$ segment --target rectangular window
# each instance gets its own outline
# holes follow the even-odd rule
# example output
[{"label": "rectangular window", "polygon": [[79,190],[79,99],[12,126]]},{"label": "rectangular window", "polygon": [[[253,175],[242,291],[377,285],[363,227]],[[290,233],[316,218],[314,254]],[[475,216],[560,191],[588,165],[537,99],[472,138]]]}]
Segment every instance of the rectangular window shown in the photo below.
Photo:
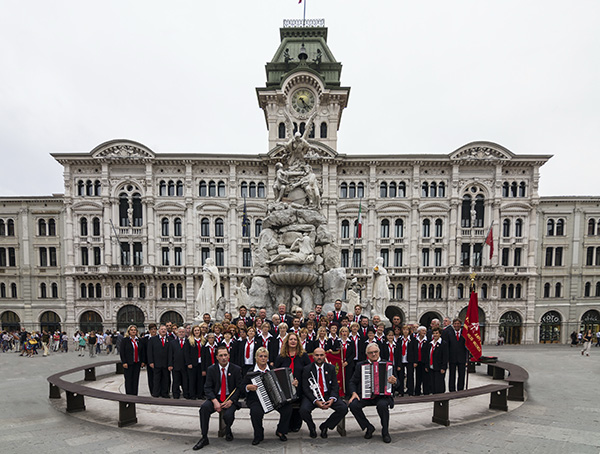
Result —
[{"label": "rectangular window", "polygon": [[461,266],[470,266],[470,244],[468,243],[464,244],[464,242],[461,247]]},{"label": "rectangular window", "polygon": [[86,247],[82,247],[81,250],[81,265],[85,266],[89,265],[89,261],[88,248]]},{"label": "rectangular window", "polygon": [[510,250],[507,248],[503,248],[502,251],[502,266],[509,266],[509,258]]},{"label": "rectangular window", "polygon": [[436,248],[434,251],[434,266],[438,267],[442,266],[442,249],[440,248]]},{"label": "rectangular window", "polygon": [[6,249],[4,248],[0,248],[0,266],[4,267],[7,265],[6,254]]},{"label": "rectangular window", "polygon": [[555,250],[555,266],[561,266],[563,265],[562,260],[563,252],[563,248],[561,247],[557,247]]},{"label": "rectangular window", "polygon": [[482,266],[482,252],[483,244],[479,243],[473,245],[473,266]]},{"label": "rectangular window", "polygon": [[56,248],[54,247],[50,247],[49,250],[49,266],[54,267],[58,266],[57,265],[57,259]]},{"label": "rectangular window", "polygon": [[202,248],[201,251],[201,263],[203,264],[205,263],[207,258],[210,258],[210,249],[208,248]]},{"label": "rectangular window", "polygon": [[121,265],[125,266],[129,266],[131,264],[130,251],[130,244],[126,242],[121,242]]},{"label": "rectangular window", "polygon": [[182,255],[182,248],[180,247],[176,247],[174,250],[174,265],[177,266],[182,266],[183,262]]},{"label": "rectangular window", "polygon": [[545,253],[545,266],[552,266],[553,252],[553,248],[551,247],[547,247]]},{"label": "rectangular window", "polygon": [[219,267],[221,267],[225,266],[224,261],[224,249],[222,248],[216,248],[215,251],[215,265]]},{"label": "rectangular window", "polygon": [[[588,266],[592,266],[594,262],[594,249],[593,247],[589,247],[587,248],[586,259],[586,265]],[[548,261],[547,258],[546,261]]]},{"label": "rectangular window", "polygon": [[11,267],[15,267],[16,265],[16,257],[15,248],[11,247],[9,248],[8,249],[8,265]]},{"label": "rectangular window", "polygon": [[403,262],[403,250],[401,249],[395,249],[394,252],[394,266],[397,267],[401,267]]},{"label": "rectangular window", "polygon": [[101,263],[101,251],[100,247],[94,247],[93,251],[94,259],[94,265],[100,265]]},{"label": "rectangular window", "polygon": [[429,253],[430,252],[428,248],[424,248],[422,251],[422,266],[425,267],[426,267],[430,266]]},{"label": "rectangular window", "polygon": [[349,266],[349,250],[347,249],[343,249],[341,252],[341,267],[348,268]]},{"label": "rectangular window", "polygon": [[243,251],[242,262],[243,260],[242,266],[245,267],[250,267],[252,266],[252,262],[251,251],[249,248],[244,248]]},{"label": "rectangular window", "polygon": [[514,266],[521,266],[521,259],[522,249],[520,248],[516,248],[514,252]]},{"label": "rectangular window", "polygon": [[142,243],[140,242],[134,242],[133,245],[134,261],[134,265],[139,266],[143,265],[143,254]]},{"label": "rectangular window", "polygon": [[39,255],[40,267],[47,267],[47,249],[44,247],[40,247],[39,250]]},{"label": "rectangular window", "polygon": [[169,258],[170,252],[168,247],[163,247],[162,250],[162,265],[165,266],[169,266]]},{"label": "rectangular window", "polygon": [[352,262],[352,267],[356,268],[360,268],[362,265],[362,253],[361,249],[355,249],[353,255]]},{"label": "rectangular window", "polygon": [[388,267],[389,265],[389,250],[387,249],[381,249],[380,254],[380,255],[383,259],[383,265],[384,267]]}]

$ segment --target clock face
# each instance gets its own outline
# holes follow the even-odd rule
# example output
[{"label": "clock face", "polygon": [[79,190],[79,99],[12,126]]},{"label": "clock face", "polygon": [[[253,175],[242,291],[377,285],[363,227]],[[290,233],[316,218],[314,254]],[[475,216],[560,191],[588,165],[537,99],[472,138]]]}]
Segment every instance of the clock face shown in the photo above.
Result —
[{"label": "clock face", "polygon": [[292,94],[291,99],[291,105],[293,109],[297,112],[301,114],[306,114],[312,110],[315,105],[315,96],[313,92],[307,89],[298,89]]}]

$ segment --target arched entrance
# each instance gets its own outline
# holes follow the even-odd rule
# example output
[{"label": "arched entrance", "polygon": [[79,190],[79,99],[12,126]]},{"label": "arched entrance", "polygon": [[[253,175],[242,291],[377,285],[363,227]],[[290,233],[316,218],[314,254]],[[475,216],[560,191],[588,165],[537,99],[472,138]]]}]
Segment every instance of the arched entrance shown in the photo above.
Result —
[{"label": "arched entrance", "polygon": [[[483,345],[485,338],[486,317],[485,313],[481,307],[478,307],[479,326],[481,339]],[[464,323],[466,317],[468,306],[462,309],[459,314],[458,318]]]},{"label": "arched entrance", "polygon": [[581,330],[583,330],[584,334],[590,329],[594,334],[600,330],[600,313],[596,310],[589,310],[583,314],[581,321]]},{"label": "arched entrance", "polygon": [[50,333],[54,333],[56,331],[61,331],[61,324],[60,317],[55,312],[51,311],[45,311],[40,317],[40,327],[42,331],[46,331]]},{"label": "arched entrance", "polygon": [[161,316],[160,320],[160,324],[164,324],[168,322],[170,322],[180,327],[183,325],[183,318],[178,312],[174,311],[167,311]]},{"label": "arched entrance", "polygon": [[103,332],[103,327],[102,318],[97,312],[93,311],[86,311],[81,314],[80,319],[80,331],[87,333],[94,331],[97,333],[99,332]]},{"label": "arched entrance", "polygon": [[125,332],[130,325],[136,325],[140,331],[144,329],[145,317],[141,309],[136,306],[132,305],[126,305],[119,310],[117,314],[117,330]]},{"label": "arched entrance", "polygon": [[19,316],[15,313],[11,311],[4,311],[0,317],[1,322],[2,326],[2,330],[7,332],[18,331],[20,330],[20,320]]},{"label": "arched entrance", "polygon": [[509,311],[502,315],[499,322],[499,333],[498,338],[503,337],[506,344],[521,344],[522,326],[522,318],[516,311]]},{"label": "arched entrance", "polygon": [[540,325],[539,340],[540,343],[560,343],[561,337],[561,324],[562,318],[560,314],[556,311],[549,311],[542,316]]},{"label": "arched entrance", "polygon": [[428,329],[430,328],[431,320],[436,319],[440,320],[440,327],[443,318],[439,313],[430,311],[431,312],[427,312],[421,316],[420,321],[420,325],[425,327]]},{"label": "arched entrance", "polygon": [[401,326],[405,323],[405,319],[404,312],[399,307],[395,306],[388,306],[385,310],[385,315],[387,319],[391,322],[394,316],[399,316],[401,321],[400,322]]}]

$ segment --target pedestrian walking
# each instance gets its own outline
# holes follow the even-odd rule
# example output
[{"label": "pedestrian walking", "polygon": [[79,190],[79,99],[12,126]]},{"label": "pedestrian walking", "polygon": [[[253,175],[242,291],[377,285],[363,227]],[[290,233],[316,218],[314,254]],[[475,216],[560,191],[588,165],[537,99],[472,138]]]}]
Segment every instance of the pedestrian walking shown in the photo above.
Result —
[{"label": "pedestrian walking", "polygon": [[582,356],[583,355],[589,356],[591,346],[593,338],[591,329],[590,331],[589,329],[586,334],[583,337],[583,346],[581,352]]}]

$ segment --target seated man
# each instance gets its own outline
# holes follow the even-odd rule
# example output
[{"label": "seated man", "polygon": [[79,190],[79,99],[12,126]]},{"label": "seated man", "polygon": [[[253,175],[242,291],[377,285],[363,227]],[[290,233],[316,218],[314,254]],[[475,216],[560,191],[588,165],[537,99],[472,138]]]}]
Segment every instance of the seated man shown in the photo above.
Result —
[{"label": "seated man", "polygon": [[[248,372],[244,378],[242,386],[246,393],[246,403],[250,411],[250,416],[254,432],[254,437],[251,445],[258,445],[264,438],[264,429],[263,424],[264,410],[257,393],[258,386],[252,383],[251,379],[269,370],[268,364],[269,358],[269,353],[267,349],[263,347],[259,347],[256,351],[255,357],[256,359],[256,364],[253,369]],[[276,431],[276,435],[283,441],[287,440],[285,436],[288,432],[292,411],[292,406],[290,402],[277,409],[280,414],[279,422]]]},{"label": "seated man", "polygon": [[327,438],[327,433],[328,429],[334,429],[347,413],[348,409],[346,405],[339,396],[339,386],[337,381],[336,370],[335,366],[325,362],[326,354],[324,349],[320,348],[316,348],[313,353],[314,363],[305,367],[303,373],[303,390],[304,396],[301,404],[300,413],[302,420],[306,422],[310,433],[311,438],[316,438],[317,434],[311,413],[317,407],[323,410],[331,409],[334,411],[325,422],[319,426],[321,438]]},{"label": "seated man", "polygon": [[202,405],[199,411],[202,437],[192,450],[197,450],[201,449],[209,444],[208,435],[210,415],[214,412],[223,412],[223,417],[226,428],[226,441],[233,441],[233,436],[231,426],[235,418],[235,412],[240,406],[238,402],[242,383],[241,368],[229,362],[229,354],[228,349],[224,346],[217,347],[217,362],[209,367],[206,372],[206,380],[204,390],[206,400]]},{"label": "seated man", "polygon": [[[361,399],[359,395],[362,395],[361,370],[362,365],[368,363],[372,364],[379,361],[380,353],[379,347],[376,343],[372,343],[367,346],[366,350],[367,360],[358,363],[354,373],[350,382],[350,389],[351,397],[349,401],[349,408],[363,431],[367,429],[364,438],[371,439],[375,429],[366,417],[363,410],[364,406],[376,406],[382,426],[382,435],[384,443],[390,443],[391,439],[389,432],[389,408],[394,406],[393,396],[379,395],[375,395],[370,399]],[[397,382],[396,376],[391,376],[387,381],[395,386]],[[385,367],[383,362],[380,367]]]}]

